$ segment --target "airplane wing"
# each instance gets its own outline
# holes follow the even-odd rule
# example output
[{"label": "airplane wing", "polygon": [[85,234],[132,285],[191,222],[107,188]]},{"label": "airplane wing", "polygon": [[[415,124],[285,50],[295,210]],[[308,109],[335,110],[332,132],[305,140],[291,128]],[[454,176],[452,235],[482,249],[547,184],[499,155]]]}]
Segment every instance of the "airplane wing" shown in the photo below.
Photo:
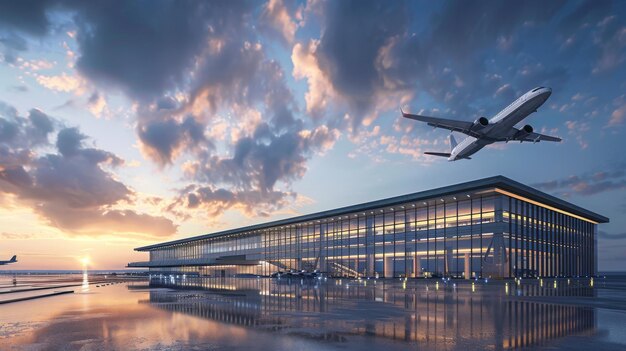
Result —
[{"label": "airplane wing", "polygon": [[533,132],[534,133],[531,133],[522,140],[525,141],[529,141],[533,142],[546,141],[557,142],[561,142],[562,140],[561,138],[542,134]]},{"label": "airplane wing", "polygon": [[563,140],[558,137],[546,135],[534,132],[525,135],[520,137],[515,135],[521,130],[513,127],[509,133],[510,137],[497,141],[507,141],[536,142],[545,141],[556,142],[560,142]]},{"label": "airplane wing", "polygon": [[462,133],[473,136],[476,134],[470,130],[474,123],[472,122],[454,120],[413,114],[407,113],[401,110],[403,117],[427,123],[428,125],[433,127],[447,129],[451,131],[461,132]]}]

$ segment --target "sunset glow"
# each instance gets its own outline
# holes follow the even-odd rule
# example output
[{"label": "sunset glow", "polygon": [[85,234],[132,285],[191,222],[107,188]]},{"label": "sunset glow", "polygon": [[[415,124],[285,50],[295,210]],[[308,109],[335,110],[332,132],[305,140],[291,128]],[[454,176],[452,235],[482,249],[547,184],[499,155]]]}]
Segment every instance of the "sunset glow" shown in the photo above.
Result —
[{"label": "sunset glow", "polygon": [[[93,269],[124,269],[128,262],[147,260],[146,255],[133,251],[135,247],[269,221],[443,186],[501,174],[611,218],[598,232],[599,270],[622,268],[626,224],[625,93],[626,2],[602,2],[589,11],[587,2],[517,2],[505,5],[474,6],[469,2],[414,2],[284,1],[263,2],[178,2],[158,1],[145,6],[137,2],[87,3],[42,1],[23,7],[0,4],[0,260],[17,255],[20,261],[0,269],[75,269],[77,262]],[[530,89],[540,86],[552,88],[550,99],[525,121],[537,132],[564,138],[562,143],[500,143],[486,148],[471,159],[448,163],[443,159],[424,155],[424,151],[448,151],[448,133],[401,117],[399,110],[472,122],[483,116],[489,118]]]}]

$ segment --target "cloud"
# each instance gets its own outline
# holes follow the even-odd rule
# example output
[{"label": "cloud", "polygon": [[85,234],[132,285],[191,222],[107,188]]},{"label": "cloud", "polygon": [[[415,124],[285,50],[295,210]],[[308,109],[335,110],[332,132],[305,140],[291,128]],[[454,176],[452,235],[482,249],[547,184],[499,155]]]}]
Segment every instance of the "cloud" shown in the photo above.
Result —
[{"label": "cloud", "polygon": [[27,118],[19,116],[10,106],[3,104],[0,110],[0,187],[0,193],[14,196],[21,205],[29,207],[51,225],[69,234],[86,235],[130,234],[152,236],[168,236],[176,232],[176,227],[171,220],[163,217],[137,213],[132,210],[120,208],[120,204],[132,202],[135,193],[115,178],[107,168],[114,168],[122,164],[123,160],[110,152],[85,146],[84,141],[88,138],[76,128],[61,127],[56,136],[55,146],[58,153],[43,154],[42,150],[51,148],[48,140],[54,131],[54,127],[63,125],[38,110],[31,110]]},{"label": "cloud", "polygon": [[610,117],[608,126],[611,127],[618,126],[624,124],[624,120],[626,117],[626,100],[622,105],[616,108],[611,114],[611,119]]},{"label": "cloud", "polygon": [[338,137],[338,131],[329,129],[325,125],[312,130],[300,130],[295,133],[272,134],[269,124],[262,124],[255,130],[254,135],[242,138],[234,145],[234,153],[232,157],[219,157],[208,154],[200,155],[202,157],[194,162],[190,168],[195,179],[206,182],[229,184],[248,190],[255,189],[265,192],[271,192],[278,181],[288,182],[303,176],[306,170],[306,162],[309,155],[313,152],[320,151],[330,148]]},{"label": "cloud", "polygon": [[590,130],[590,126],[588,122],[569,120],[565,122],[565,125],[568,130],[568,134],[573,135],[578,143],[581,149],[586,149],[589,145],[584,135]]},{"label": "cloud", "polygon": [[89,110],[93,115],[97,117],[101,117],[104,115],[108,115],[109,113],[106,100],[103,95],[96,91],[92,93],[87,101],[87,106]]},{"label": "cloud", "polygon": [[47,14],[47,7],[53,3],[53,1],[25,1],[17,3],[4,3],[0,4],[0,28],[19,30],[30,34],[39,36],[43,35],[48,31],[50,24]]},{"label": "cloud", "polygon": [[[358,138],[380,114],[414,99],[446,116],[470,119],[502,106],[524,89],[548,82],[554,89],[565,84],[572,73],[557,60],[539,62],[531,55],[521,54],[529,43],[519,39],[537,34],[536,26],[551,21],[565,33],[588,22],[597,27],[608,10],[602,5],[596,16],[575,6],[565,7],[563,1],[530,1],[512,4],[497,2],[450,2],[434,8],[432,15],[424,20],[411,2],[357,1],[295,3],[273,0],[263,3],[243,2],[141,1],[128,3],[53,1],[32,4],[33,16],[27,18],[22,7],[8,10],[14,17],[0,16],[0,26],[8,33],[26,38],[41,37],[53,31],[52,13],[61,12],[72,23],[61,31],[75,41],[77,50],[64,46],[71,54],[78,76],[98,88],[89,98],[86,106],[97,117],[107,110],[107,101],[99,92],[117,89],[130,98],[136,117],[135,130],[143,156],[164,168],[182,166],[185,175],[182,180],[194,189],[208,189],[210,194],[223,190],[233,195],[220,208],[244,208],[259,204],[283,204],[290,196],[292,183],[302,178],[310,158],[329,149],[344,132],[353,142],[374,140],[389,153],[405,155],[418,161],[423,145],[436,143],[422,138],[402,137],[396,133],[421,131],[416,124],[370,138]],[[305,109],[300,107],[299,88],[290,89],[279,52],[273,44],[277,37],[285,47],[291,47],[292,75],[296,80],[306,80]],[[41,84],[60,91],[81,90],[67,75],[38,75]],[[83,152],[85,139],[77,133],[73,145],[70,131],[63,139],[76,148],[61,145],[57,157],[71,158],[67,152]],[[215,196],[196,196],[196,203],[215,203]],[[598,31],[599,35],[621,40],[614,30]],[[105,169],[114,165],[102,161],[90,166]],[[583,148],[586,144],[581,134],[577,139]],[[183,190],[180,198],[190,199]]]},{"label": "cloud", "polygon": [[321,69],[316,55],[317,47],[319,44],[319,40],[310,40],[307,44],[296,43],[293,48],[291,58],[293,65],[293,76],[297,79],[306,79],[308,84],[308,90],[305,94],[306,112],[315,117],[320,117],[327,108],[330,102],[337,96],[332,84],[325,73]]},{"label": "cloud", "polygon": [[[297,108],[291,91],[286,84],[283,70],[277,62],[266,57],[262,45],[251,41],[252,37],[211,44],[199,60],[191,90],[187,97],[175,101],[168,99],[140,111],[138,132],[144,154],[164,166],[185,155],[192,156],[184,164],[185,175],[191,186],[181,190],[181,199],[172,205],[172,210],[179,209],[188,200],[214,214],[233,208],[241,210],[244,214],[272,212],[287,204],[287,200],[295,197],[289,189],[292,182],[302,177],[306,171],[306,164],[309,158],[332,147],[341,133],[335,128],[297,118]],[[189,189],[204,189],[202,197],[199,193],[192,196]],[[228,118],[219,117],[230,113]]]},{"label": "cloud", "polygon": [[25,240],[32,239],[38,236],[38,235],[26,233],[19,233],[4,232],[0,233],[0,238],[7,240]]},{"label": "cloud", "polygon": [[18,52],[27,50],[28,46],[24,35],[37,37],[42,36],[49,31],[51,24],[47,13],[48,9],[55,5],[55,1],[44,1],[34,1],[4,2],[0,3],[0,49],[2,49],[2,57],[5,62],[10,63],[16,62]]},{"label": "cloud", "polygon": [[622,21],[618,20],[615,16],[607,16],[597,24],[597,30],[594,34],[594,42],[599,49],[599,55],[591,73],[598,74],[612,71],[619,67],[626,57],[625,51],[626,47],[626,24]]},{"label": "cloud", "polygon": [[[545,81],[560,83],[566,80],[567,74],[560,66],[548,67],[534,63],[525,75],[520,75],[507,87],[499,80],[486,79],[490,70],[486,57],[491,55],[488,51],[501,44],[504,38],[509,45],[520,32],[525,29],[528,22],[546,23],[565,3],[557,0],[548,4],[538,1],[509,4],[494,1],[487,4],[468,1],[446,3],[438,13],[432,17],[425,29],[416,29],[412,21],[410,3],[399,1],[391,3],[376,1],[323,2],[307,15],[317,17],[321,23],[321,38],[297,43],[292,52],[295,79],[307,78],[308,88],[306,95],[307,111],[321,115],[334,104],[338,111],[348,110],[352,129],[371,123],[379,112],[394,108],[413,97],[414,92],[421,90],[451,108],[447,113],[453,115],[462,112],[464,116],[477,114],[472,103],[498,91],[496,96],[503,101],[512,98],[516,86],[529,87]],[[518,61],[519,57],[507,57],[511,60]]]},{"label": "cloud", "polygon": [[[339,131],[320,125],[309,125],[294,115],[295,103],[279,63],[266,57],[257,32],[248,19],[257,8],[245,2],[215,2],[209,3],[156,1],[145,7],[142,3],[114,4],[103,2],[84,3],[62,2],[57,8],[72,13],[76,30],[71,32],[78,45],[76,68],[79,73],[97,86],[118,88],[135,101],[137,114],[136,130],[143,155],[162,166],[170,165],[185,154],[211,163],[211,169],[186,162],[186,168],[196,170],[190,179],[197,188],[227,188],[236,200],[251,208],[256,203],[282,204],[281,199],[290,191],[273,189],[280,181],[287,189],[291,181],[302,177],[308,157],[333,145]],[[288,42],[293,42],[297,26],[290,15],[289,5],[276,1],[263,6],[261,17]],[[84,137],[69,130],[58,143],[61,158],[68,158]],[[39,82],[52,89],[67,91],[78,88],[69,78],[62,76],[41,76]],[[90,97],[88,106],[97,114],[103,107],[101,96],[97,92]],[[222,120],[221,130],[230,132],[228,138],[208,128],[216,125],[215,120]],[[243,117],[223,119],[219,115],[243,112]],[[216,142],[229,141],[234,146],[222,145],[217,154]],[[46,27],[36,34],[42,37],[50,29]],[[47,3],[44,13],[54,7]],[[232,179],[225,173],[238,175]],[[256,192],[264,196],[251,196]],[[109,201],[124,201],[120,198]]]},{"label": "cloud", "polygon": [[291,2],[287,3],[283,0],[268,0],[264,7],[260,19],[260,27],[268,32],[268,34],[277,36],[286,44],[290,44],[294,42],[295,36],[298,26],[290,14],[292,9],[288,8],[288,5],[294,4]]},{"label": "cloud", "polygon": [[245,2],[220,1],[208,2],[180,1],[150,1],[150,6],[145,6],[147,2],[129,3],[91,2],[77,5],[77,15],[75,19],[78,29],[76,36],[81,51],[76,65],[80,72],[94,81],[119,87],[131,96],[138,99],[150,99],[176,87],[187,77],[186,72],[195,64],[195,59],[201,52],[210,38],[229,34],[235,36],[238,27],[243,25],[248,8]]},{"label": "cloud", "polygon": [[232,191],[222,188],[214,188],[210,186],[194,186],[186,187],[181,193],[179,198],[169,206],[171,210],[183,208],[187,210],[202,209],[204,214],[209,217],[215,217],[219,216],[224,212],[232,208],[237,209],[248,216],[267,216],[289,204],[289,202],[296,198],[296,194],[277,191],[273,191],[265,192],[253,190]]},{"label": "cloud", "polygon": [[18,60],[18,52],[25,51],[27,48],[26,40],[20,36],[16,35],[13,33],[7,33],[3,35],[0,33],[0,47],[2,55],[1,57],[3,61],[10,64],[15,64]]},{"label": "cloud", "polygon": [[[104,1],[80,2],[72,1],[53,0],[32,2],[2,3],[0,10],[0,32],[9,33],[0,37],[2,45],[25,51],[26,45],[22,36],[43,37],[51,31],[52,24],[48,15],[55,10],[70,14],[77,29],[71,33],[76,40],[80,50],[75,66],[82,75],[105,87],[113,86],[119,88],[135,99],[146,101],[162,95],[166,91],[177,88],[188,77],[189,69],[194,66],[196,57],[204,48],[209,38],[227,35],[236,36],[239,27],[245,26],[245,17],[252,8],[248,2],[218,1],[208,2],[180,1],[141,1],[130,3],[113,3]],[[47,83],[57,88],[68,85],[57,79]]]},{"label": "cloud", "polygon": [[48,89],[56,91],[65,92],[74,92],[80,95],[83,89],[84,84],[79,77],[67,75],[65,72],[60,75],[52,76],[48,76],[40,75],[36,78],[38,83]]},{"label": "cloud", "polygon": [[30,110],[28,117],[24,118],[17,115],[17,111],[12,107],[0,101],[0,171],[4,168],[18,166],[31,161],[33,157],[31,149],[48,143],[48,138],[54,127],[54,123],[52,119],[39,110],[35,109]]},{"label": "cloud", "polygon": [[588,173],[581,175],[574,175],[564,178],[533,184],[532,186],[536,188],[565,196],[571,194],[576,194],[585,196],[589,196],[610,191],[618,191],[626,189],[626,167],[622,164],[609,171],[602,171],[594,173]]},{"label": "cloud", "polygon": [[189,116],[180,123],[174,120],[170,119],[162,121],[157,121],[139,124],[137,132],[141,142],[141,150],[145,155],[163,165],[170,164],[174,158],[178,156],[182,149],[190,149],[199,143],[207,141],[203,133],[204,126],[195,121],[193,117]]},{"label": "cloud", "polygon": [[375,109],[385,94],[394,94],[408,87],[391,79],[385,72],[386,64],[384,54],[395,38],[405,33],[407,22],[407,6],[405,2],[388,3],[369,1],[323,2],[319,16],[322,22],[322,30],[319,40],[311,40],[307,43],[297,43],[292,52],[292,61],[294,65],[293,77],[307,79],[309,87],[306,97],[307,111],[321,114],[326,108],[330,97],[346,105],[350,109],[352,118],[351,127],[358,127],[364,120],[369,122],[371,109]]}]

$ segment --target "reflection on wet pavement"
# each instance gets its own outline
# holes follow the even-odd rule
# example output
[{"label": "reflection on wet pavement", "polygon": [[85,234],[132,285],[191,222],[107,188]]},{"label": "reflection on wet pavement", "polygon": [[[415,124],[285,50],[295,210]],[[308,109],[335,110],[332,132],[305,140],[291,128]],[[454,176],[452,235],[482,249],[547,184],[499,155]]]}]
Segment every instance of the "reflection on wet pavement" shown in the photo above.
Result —
[{"label": "reflection on wet pavement", "polygon": [[626,343],[622,322],[626,308],[622,296],[626,289],[626,281],[606,279],[591,284],[590,279],[505,281],[384,280],[304,279],[281,280],[266,278],[202,278],[154,276],[150,280],[96,288],[92,285],[89,293],[80,296],[59,296],[47,301],[33,301],[0,307],[0,349],[56,350],[105,349],[141,349],[312,350],[337,349],[345,350],[378,349],[392,350],[423,349],[429,350],[541,348],[588,349],[623,349]]}]

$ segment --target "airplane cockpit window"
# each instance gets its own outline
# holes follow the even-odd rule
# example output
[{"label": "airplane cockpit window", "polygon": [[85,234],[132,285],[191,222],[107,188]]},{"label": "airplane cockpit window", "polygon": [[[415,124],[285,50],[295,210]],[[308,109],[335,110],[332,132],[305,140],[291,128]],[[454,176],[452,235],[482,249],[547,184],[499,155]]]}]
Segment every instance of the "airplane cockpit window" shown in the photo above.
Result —
[{"label": "airplane cockpit window", "polygon": [[545,87],[538,87],[532,90],[532,92],[534,92],[540,89],[544,88]]}]

